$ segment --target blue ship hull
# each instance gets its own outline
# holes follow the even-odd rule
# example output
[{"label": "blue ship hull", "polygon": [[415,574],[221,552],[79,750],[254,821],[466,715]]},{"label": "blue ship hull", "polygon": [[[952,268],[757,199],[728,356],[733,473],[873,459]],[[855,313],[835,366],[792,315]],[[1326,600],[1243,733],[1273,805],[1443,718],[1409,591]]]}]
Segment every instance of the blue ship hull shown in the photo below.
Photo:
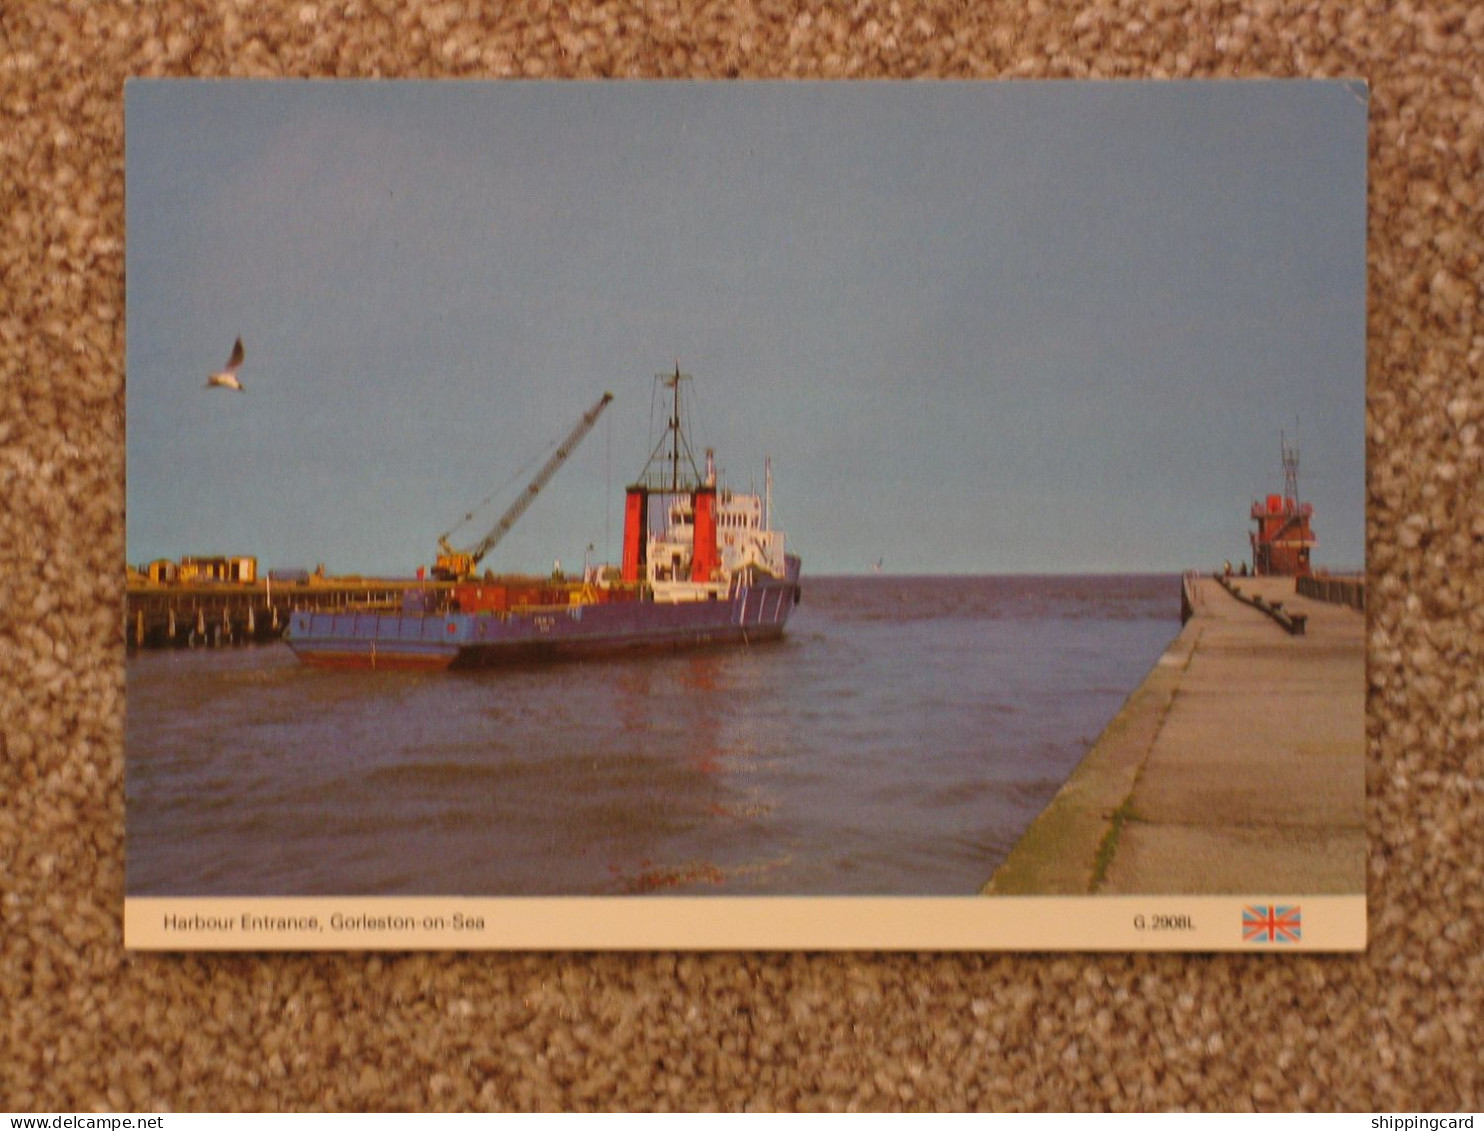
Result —
[{"label": "blue ship hull", "polygon": [[799,559],[789,556],[787,578],[759,578],[747,585],[734,580],[728,592],[713,599],[666,602],[646,594],[644,599],[519,608],[506,612],[418,612],[400,611],[322,612],[304,610],[293,612],[285,638],[302,662],[313,665],[364,668],[469,668],[536,660],[573,658],[633,651],[759,642],[780,637],[799,595]]}]

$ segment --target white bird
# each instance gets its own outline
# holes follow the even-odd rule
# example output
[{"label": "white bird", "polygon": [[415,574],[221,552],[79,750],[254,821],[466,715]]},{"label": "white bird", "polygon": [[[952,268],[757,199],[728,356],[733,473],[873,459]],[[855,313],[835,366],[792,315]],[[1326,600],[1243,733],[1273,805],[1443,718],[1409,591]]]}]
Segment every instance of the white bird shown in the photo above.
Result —
[{"label": "white bird", "polygon": [[236,373],[244,361],[245,353],[240,336],[236,342],[228,362],[223,370],[210,376],[205,387],[209,389],[215,386],[243,392],[244,388],[237,378]]}]

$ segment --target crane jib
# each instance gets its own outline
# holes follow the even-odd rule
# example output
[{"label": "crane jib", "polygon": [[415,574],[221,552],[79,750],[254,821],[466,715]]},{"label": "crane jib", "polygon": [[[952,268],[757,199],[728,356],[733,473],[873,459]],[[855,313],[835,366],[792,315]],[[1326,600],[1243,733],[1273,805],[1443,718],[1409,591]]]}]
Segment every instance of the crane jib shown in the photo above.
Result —
[{"label": "crane jib", "polygon": [[467,576],[515,524],[541,490],[590,431],[603,411],[613,398],[611,392],[606,392],[581,418],[517,499],[480,543],[465,552],[453,551],[445,538],[438,540],[445,553],[440,555],[434,577],[454,577]]}]

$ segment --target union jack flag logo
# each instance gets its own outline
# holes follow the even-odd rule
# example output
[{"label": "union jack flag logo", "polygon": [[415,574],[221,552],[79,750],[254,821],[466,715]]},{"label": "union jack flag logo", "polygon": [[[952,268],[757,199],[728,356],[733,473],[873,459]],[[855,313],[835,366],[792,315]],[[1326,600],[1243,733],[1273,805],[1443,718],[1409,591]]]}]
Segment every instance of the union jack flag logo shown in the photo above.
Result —
[{"label": "union jack flag logo", "polygon": [[1295,943],[1301,941],[1301,909],[1297,906],[1273,905],[1252,905],[1244,908],[1242,913],[1243,941],[1257,943]]}]

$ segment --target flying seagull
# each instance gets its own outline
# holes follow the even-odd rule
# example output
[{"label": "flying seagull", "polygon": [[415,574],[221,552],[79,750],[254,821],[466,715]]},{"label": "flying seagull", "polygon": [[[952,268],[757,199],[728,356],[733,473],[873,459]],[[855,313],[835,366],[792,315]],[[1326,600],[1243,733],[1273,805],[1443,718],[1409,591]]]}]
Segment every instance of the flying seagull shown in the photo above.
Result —
[{"label": "flying seagull", "polygon": [[243,344],[239,336],[236,342],[228,363],[222,371],[211,375],[208,379],[205,388],[209,389],[215,386],[242,392],[244,388],[237,378],[236,373],[242,364],[245,356]]}]

